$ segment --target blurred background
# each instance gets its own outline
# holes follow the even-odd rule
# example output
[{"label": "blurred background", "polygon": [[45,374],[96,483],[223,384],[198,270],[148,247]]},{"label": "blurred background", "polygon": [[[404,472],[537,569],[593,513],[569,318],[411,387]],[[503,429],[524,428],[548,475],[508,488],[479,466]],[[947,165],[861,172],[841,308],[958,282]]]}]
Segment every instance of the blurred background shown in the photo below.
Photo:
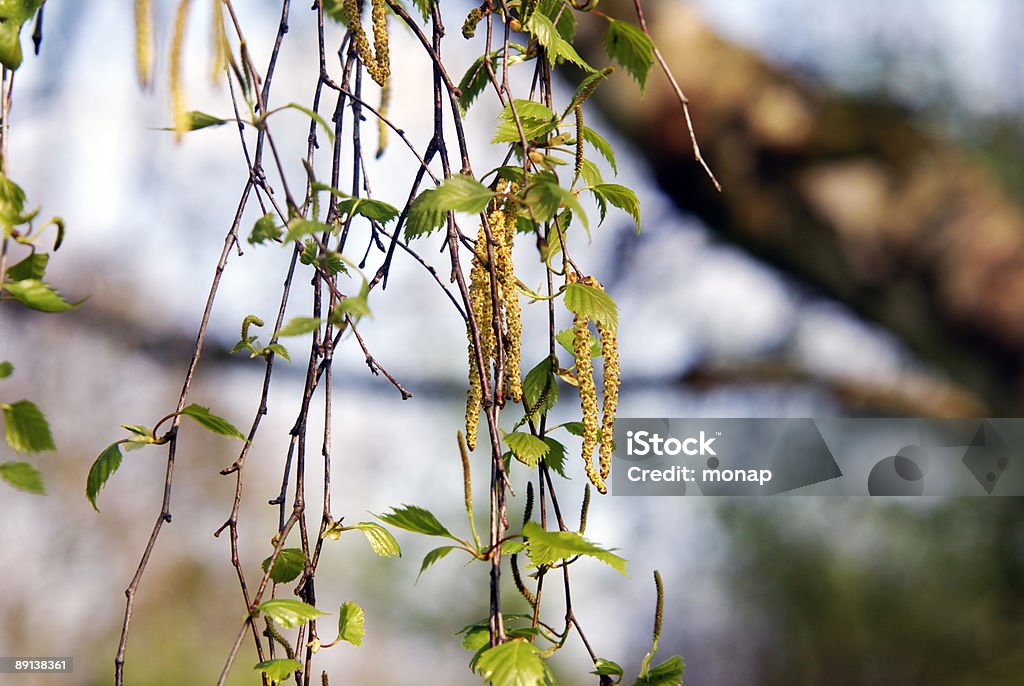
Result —
[{"label": "blurred background", "polygon": [[[1019,416],[1024,399],[1024,229],[1022,172],[1024,87],[1018,50],[1024,7],[1012,0],[824,3],[802,0],[649,2],[649,27],[688,96],[703,152],[725,187],[718,195],[695,162],[682,115],[656,69],[643,96],[621,72],[598,91],[604,118],[588,121],[619,150],[618,182],[639,190],[643,233],[616,212],[594,234],[585,261],[621,305],[622,417]],[[110,684],[127,587],[160,506],[166,452],[154,447],[130,453],[92,511],[82,492],[90,463],[129,424],[150,424],[174,408],[211,278],[247,172],[231,126],[197,132],[174,145],[164,76],[148,94],[135,84],[132,13],[124,2],[47,3],[42,55],[26,58],[15,87],[9,173],[43,211],[66,219],[69,238],[50,263],[49,279],[70,299],[89,298],[79,309],[56,317],[0,305],[0,359],[13,361],[16,374],[0,384],[0,400],[33,399],[48,414],[59,450],[33,458],[48,483],[44,498],[0,487],[0,655],[74,655],[75,675],[5,677],[16,684]],[[1024,507],[1017,498],[603,498],[593,502],[587,535],[631,560],[629,579],[596,562],[575,565],[575,611],[596,651],[635,672],[648,645],[654,604],[652,570],[661,569],[668,590],[662,653],[684,655],[691,685],[860,684],[1024,684]],[[386,381],[370,376],[353,340],[338,350],[334,399],[334,512],[354,523],[402,502],[421,504],[461,531],[459,462],[454,439],[464,408],[465,331],[425,269],[399,253],[387,292],[373,294],[361,331],[375,357],[416,397],[404,403]],[[234,481],[217,474],[237,456],[237,446],[187,425],[182,430],[171,511],[137,598],[125,674],[131,684],[214,683],[245,612],[224,538],[212,537],[230,512]],[[415,579],[429,542],[399,533],[404,558],[380,561],[355,534],[324,547],[317,604],[327,610],[354,599],[367,610],[367,636],[362,647],[338,646],[317,657],[335,684],[475,684],[455,630],[486,615],[486,571],[449,557]],[[273,319],[289,256],[286,248],[247,246],[228,263],[192,399],[246,427],[259,403],[263,366],[230,351],[245,314]],[[270,551],[283,458],[301,395],[305,358],[299,339],[291,339],[292,364],[277,365],[266,418],[248,461],[240,530],[241,556],[251,583]],[[428,139],[429,80],[411,36],[394,25],[394,118],[420,150]],[[310,102],[316,73],[315,12],[294,4],[272,103]],[[187,57],[189,107],[229,117],[226,90],[208,83],[208,7],[193,7]],[[400,205],[411,178],[410,156],[392,141],[388,154],[369,168],[375,195]],[[238,6],[257,66],[265,63],[281,6],[268,0]],[[309,120],[294,110],[275,116],[275,137],[299,184]],[[482,50],[480,37],[466,43],[456,32],[470,4],[445,5],[452,74],[459,75]],[[497,109],[484,97],[467,120],[478,173],[496,159],[487,146]],[[594,683],[584,652],[573,642],[553,660],[561,684]],[[163,75],[175,2],[158,4],[158,73]],[[245,644],[229,683],[257,683],[254,651]],[[580,22],[580,45],[598,50],[603,22],[591,16]],[[299,278],[288,316],[308,314],[308,273]],[[444,274],[444,256],[423,240],[421,253]],[[583,471],[570,459],[571,499],[582,490]],[[632,6],[608,1],[599,9],[629,18]],[[545,343],[531,339],[524,354],[540,359]],[[475,478],[482,503],[486,476],[482,461]],[[541,271],[520,258],[527,284]]]}]

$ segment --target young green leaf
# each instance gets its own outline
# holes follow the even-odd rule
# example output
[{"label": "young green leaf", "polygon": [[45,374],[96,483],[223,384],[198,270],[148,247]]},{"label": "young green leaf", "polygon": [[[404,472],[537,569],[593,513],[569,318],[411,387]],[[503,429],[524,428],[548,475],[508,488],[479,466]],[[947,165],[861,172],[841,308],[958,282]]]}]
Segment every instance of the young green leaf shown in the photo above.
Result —
[{"label": "young green leaf", "polygon": [[501,547],[503,554],[511,555],[520,553],[524,551],[526,546],[522,541],[513,541],[507,540],[502,543]]},{"label": "young green leaf", "polygon": [[[475,100],[486,87],[489,81],[489,75],[484,62],[484,56],[480,55],[472,64],[463,76],[458,85],[459,91],[459,106],[464,116]],[[495,50],[490,56],[493,63],[501,53]]]},{"label": "young green leaf", "polygon": [[405,239],[410,240],[431,233],[444,225],[447,213],[437,195],[437,188],[425,190],[413,200],[410,206],[405,227]]},{"label": "young green leaf", "polygon": [[626,575],[627,561],[609,550],[599,547],[575,532],[569,531],[544,531],[536,522],[530,521],[523,526],[523,534],[526,538],[528,555],[533,566],[549,565],[559,560],[580,555],[592,557],[606,563],[621,573]]},{"label": "young green leaf", "polygon": [[400,213],[398,209],[391,205],[382,201],[364,198],[348,198],[338,202],[337,210],[343,214],[359,215],[386,224],[398,217]]},{"label": "young green leaf", "polygon": [[[306,557],[301,548],[284,548],[280,552],[270,573],[270,579],[276,583],[287,583],[298,577],[305,569]],[[261,568],[266,572],[272,557],[268,557],[261,564]]]},{"label": "young green leaf", "polygon": [[[556,342],[562,347],[570,353],[574,355],[574,332],[572,328],[568,328],[559,332],[556,336]],[[591,357],[601,357],[601,351],[600,343],[588,329],[588,334],[590,338],[590,347]]]},{"label": "young green leaf", "polygon": [[553,408],[558,399],[558,387],[551,358],[545,358],[529,372],[523,380],[523,397],[526,405],[529,409],[531,416],[537,417]]},{"label": "young green leaf", "polygon": [[590,72],[595,71],[577,52],[570,42],[564,39],[549,18],[541,12],[534,12],[525,22],[524,27],[546,50],[549,63],[555,65],[564,60],[570,62],[583,69]]},{"label": "young green leaf", "polygon": [[617,174],[617,166],[614,151],[612,147],[604,138],[588,127],[584,127],[584,140],[595,148],[608,162],[615,174]]},{"label": "young green leaf", "polygon": [[[541,103],[524,99],[515,99],[511,105],[506,105],[499,114],[499,124],[491,143],[521,143],[519,128],[516,124],[516,115],[519,119],[519,124],[527,141],[541,138],[558,126],[558,119],[552,111]],[[515,109],[513,113],[513,104]]]},{"label": "young green leaf", "polygon": [[627,22],[609,19],[610,25],[604,36],[603,42],[607,55],[616,61],[631,74],[641,87],[641,91],[645,90],[647,77],[654,60],[654,45],[642,29]]},{"label": "young green leaf", "polygon": [[517,638],[487,649],[480,654],[475,663],[475,670],[493,686],[546,686],[554,683],[554,678],[546,664],[541,657],[539,649],[525,638]]},{"label": "young green leaf", "polygon": [[289,222],[287,234],[285,235],[284,244],[289,244],[298,239],[311,234],[319,234],[330,231],[331,227],[322,222],[300,218],[296,218]]},{"label": "young green leaf", "polygon": [[14,368],[12,363],[8,361],[0,362],[0,379],[8,378],[13,372]]},{"label": "young green leaf", "polygon": [[457,548],[457,546],[441,546],[430,551],[426,554],[422,562],[421,567],[417,576],[417,581],[424,571],[438,561],[446,557],[449,553]]},{"label": "young green leaf", "polygon": [[276,623],[287,628],[297,628],[307,622],[325,614],[314,607],[299,600],[291,599],[272,599],[259,604],[258,610]]},{"label": "young green leaf", "polygon": [[284,232],[282,228],[276,224],[275,215],[271,213],[268,213],[257,220],[247,240],[252,245],[262,244],[269,241],[280,239]]},{"label": "young green leaf", "polygon": [[445,526],[441,524],[431,512],[421,507],[403,504],[400,508],[392,507],[392,512],[374,516],[393,526],[416,533],[434,536],[441,536],[458,540]]},{"label": "young green leaf", "polygon": [[435,200],[441,209],[476,214],[484,211],[491,200],[494,196],[494,192],[478,181],[468,176],[461,174],[455,174],[435,189],[436,194]]},{"label": "young green leaf", "polygon": [[[186,120],[183,131],[193,131],[225,124],[231,120],[222,119],[200,111],[190,111],[185,114]],[[177,129],[173,127],[165,127],[160,130],[169,131],[176,131]]]},{"label": "young green leaf", "polygon": [[600,323],[613,329],[617,328],[618,316],[617,307],[613,299],[605,292],[595,287],[580,283],[569,283],[565,291],[565,305],[572,312],[577,315]]},{"label": "young green leaf", "polygon": [[400,546],[392,534],[386,529],[378,524],[371,522],[360,522],[351,528],[360,530],[365,536],[374,552],[381,557],[401,556]]},{"label": "young green leaf", "polygon": [[365,634],[365,617],[363,609],[356,603],[352,601],[347,601],[339,608],[339,626],[338,641],[346,641],[355,646],[360,646]]},{"label": "young green leaf", "polygon": [[12,71],[16,70],[22,62],[22,53],[20,41],[20,32],[23,24],[29,20],[42,5],[43,0],[7,0],[0,3],[0,64]]},{"label": "young green leaf", "polygon": [[612,661],[601,658],[598,658],[594,664],[595,669],[590,673],[600,676],[613,676],[622,677],[624,673],[622,667]]},{"label": "young green leaf", "polygon": [[272,683],[279,683],[283,682],[291,677],[293,673],[303,671],[303,664],[293,659],[280,658],[260,662],[254,666],[254,670],[263,672]]},{"label": "young green leaf", "polygon": [[564,478],[567,478],[565,472],[565,459],[566,451],[564,446],[558,441],[546,435],[543,440],[548,446],[548,450],[543,458],[544,463],[551,469]]},{"label": "young green leaf", "polygon": [[48,254],[40,253],[36,252],[10,267],[7,272],[7,279],[14,281],[20,281],[28,279],[32,279],[41,280],[45,273],[49,258]]},{"label": "young green leaf", "polygon": [[0,464],[0,478],[9,483],[14,488],[35,494],[45,494],[45,487],[41,473],[31,464],[27,462],[6,461]]},{"label": "young green leaf", "polygon": [[333,311],[333,317],[335,321],[339,321],[343,319],[346,314],[354,318],[366,316],[372,317],[372,312],[364,295],[359,295],[355,296],[350,296],[338,302]]},{"label": "young green leaf", "polygon": [[282,345],[277,343],[273,343],[268,345],[265,350],[273,353],[289,362],[290,362],[290,356],[287,349]]},{"label": "young green leaf", "polygon": [[532,469],[547,453],[550,446],[542,439],[525,432],[514,432],[505,435],[505,442],[515,458]]},{"label": "young green leaf", "polygon": [[674,656],[659,665],[648,671],[647,674],[640,677],[634,682],[634,686],[682,686],[685,668],[685,664],[683,660],[680,656]]},{"label": "young green leaf", "polygon": [[238,429],[225,419],[211,413],[208,408],[193,403],[183,409],[180,414],[191,418],[204,427],[214,433],[242,440],[246,440],[245,435],[241,433]]},{"label": "young green leaf", "polygon": [[566,431],[573,435],[580,437],[584,436],[584,426],[582,422],[568,422],[564,424],[563,423],[562,428],[566,429]]},{"label": "young green leaf", "polygon": [[305,335],[314,331],[320,326],[321,322],[320,318],[304,317],[295,317],[288,321],[277,333],[277,337],[288,337]]},{"label": "young green leaf", "polygon": [[87,477],[86,492],[87,498],[97,512],[99,512],[96,502],[96,497],[110,477],[114,474],[121,464],[122,454],[118,442],[109,446],[100,454],[91,467]]},{"label": "young green leaf", "polygon": [[534,219],[539,222],[549,221],[557,214],[563,205],[572,211],[574,216],[578,216],[586,229],[590,227],[587,217],[574,194],[561,186],[556,176],[549,172],[541,172],[532,175],[524,197],[524,203],[532,211]]},{"label": "young green leaf", "polygon": [[617,184],[599,184],[591,188],[595,195],[600,197],[615,206],[627,212],[635,221],[637,228],[638,235],[640,231],[640,208],[638,199],[634,191],[624,186]]},{"label": "young green leaf", "polygon": [[81,303],[69,303],[54,289],[39,279],[23,279],[16,281],[8,281],[3,284],[3,290],[7,291],[13,298],[29,308],[48,313],[54,313],[65,312],[76,307]]},{"label": "young green leaf", "polygon": [[10,404],[0,404],[6,425],[6,439],[8,444],[14,452],[27,453],[39,452],[56,449],[54,443],[49,426],[43,414],[35,404],[27,400],[23,400]]},{"label": "young green leaf", "polygon": [[156,442],[156,438],[151,428],[140,425],[120,425],[134,435],[125,444],[125,451],[136,449]]}]

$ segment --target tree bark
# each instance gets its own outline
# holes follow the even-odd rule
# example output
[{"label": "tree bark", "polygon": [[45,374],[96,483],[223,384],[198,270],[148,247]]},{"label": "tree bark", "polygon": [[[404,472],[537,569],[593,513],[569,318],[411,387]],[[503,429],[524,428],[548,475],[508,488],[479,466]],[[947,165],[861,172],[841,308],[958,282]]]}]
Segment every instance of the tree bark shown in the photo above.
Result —
[{"label": "tree bark", "polygon": [[[680,3],[661,2],[646,18],[655,41],[689,98],[693,121],[704,155],[724,188],[719,194],[696,161],[679,103],[656,64],[652,69],[642,107],[637,106],[636,86],[623,76],[598,89],[596,99],[610,120],[644,153],[662,188],[681,209],[695,214],[720,235],[821,290],[899,335],[921,358],[945,370],[955,380],[981,397],[994,415],[1018,415],[1024,403],[1024,214],[996,180],[964,150],[917,125],[912,114],[889,104],[837,93],[801,80],[771,66],[756,55],[715,35],[693,11]],[[610,13],[635,21],[631,3],[613,4]],[[597,51],[600,34],[579,36]]]}]

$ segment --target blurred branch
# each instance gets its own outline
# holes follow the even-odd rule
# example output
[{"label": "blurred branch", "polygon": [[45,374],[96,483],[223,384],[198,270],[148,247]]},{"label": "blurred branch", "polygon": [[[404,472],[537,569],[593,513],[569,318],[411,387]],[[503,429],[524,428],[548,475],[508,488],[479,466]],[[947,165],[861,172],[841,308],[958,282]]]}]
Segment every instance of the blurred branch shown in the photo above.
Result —
[{"label": "blurred branch", "polygon": [[[723,237],[822,290],[899,335],[922,358],[945,369],[953,379],[981,397],[996,415],[1017,414],[1024,402],[1024,214],[993,177],[961,149],[918,126],[912,114],[886,103],[839,94],[809,85],[765,63],[761,58],[716,36],[692,10],[679,3],[660,3],[648,12],[647,23],[670,68],[678,74],[689,98],[696,134],[725,191],[718,193],[693,158],[691,138],[678,116],[678,101],[670,83],[652,73],[643,107],[637,107],[632,84],[620,78],[595,94],[606,115],[646,155],[662,188],[681,209],[696,214]],[[613,12],[625,17],[633,10],[628,2],[611,3]],[[588,35],[596,51],[601,35]]]}]

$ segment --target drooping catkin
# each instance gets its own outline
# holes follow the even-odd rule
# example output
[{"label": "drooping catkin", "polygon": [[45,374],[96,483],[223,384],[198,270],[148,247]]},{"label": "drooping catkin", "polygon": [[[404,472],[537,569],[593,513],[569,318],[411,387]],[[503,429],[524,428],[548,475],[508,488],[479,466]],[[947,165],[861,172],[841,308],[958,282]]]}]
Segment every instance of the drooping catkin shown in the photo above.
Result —
[{"label": "drooping catkin", "polygon": [[383,86],[390,74],[389,40],[387,30],[386,0],[371,0],[371,20],[374,43],[372,52],[367,37],[361,23],[360,6],[359,0],[344,0],[344,9],[348,19],[348,26],[361,61],[372,79],[379,85]]},{"label": "drooping catkin", "polygon": [[[599,441],[600,427],[596,387],[590,350],[591,337],[587,318],[575,315],[573,327],[573,350],[576,366],[576,375],[581,403],[583,430],[582,457],[588,478],[601,494],[605,494],[607,489],[603,479],[593,463],[593,452]],[[570,282],[575,281],[574,275],[570,274]]]},{"label": "drooping catkin", "polygon": [[596,327],[599,334],[602,354],[604,362],[603,369],[603,391],[602,422],[600,444],[600,474],[603,479],[607,479],[610,473],[612,457],[614,426],[618,402],[618,395],[620,380],[620,371],[617,338],[614,329],[596,321]]},{"label": "drooping catkin", "polygon": [[154,10],[152,4],[152,0],[135,0],[136,55],[137,72],[140,85],[144,88],[148,87],[152,82],[153,66],[154,62],[153,17]]},{"label": "drooping catkin", "polygon": [[509,397],[515,402],[520,402],[522,397],[521,364],[521,344],[522,332],[521,309],[512,256],[512,251],[516,227],[515,213],[505,210],[497,210],[488,217],[497,243],[494,251],[496,271],[501,303],[504,313],[506,347],[505,354],[505,377]]},{"label": "drooping catkin", "polygon": [[584,158],[584,121],[581,105],[575,106],[575,120],[576,136],[575,155],[574,180],[579,179],[582,173]]},{"label": "drooping catkin", "polygon": [[[492,308],[489,275],[481,260],[474,256],[471,269],[469,291],[471,312],[478,326],[480,345],[480,353],[484,364],[483,373],[488,373],[493,345],[493,328],[491,324],[491,316]],[[471,327],[467,324],[469,367],[469,388],[467,396],[466,419],[466,442],[470,451],[475,450],[477,439],[477,428],[479,420],[480,408],[483,398],[483,389],[481,377],[481,369],[479,365]]]},{"label": "drooping catkin", "polygon": [[186,29],[191,0],[181,0],[177,9],[170,56],[170,82],[173,122],[177,140],[181,139],[182,134],[190,128],[191,119],[186,109],[186,102],[183,81],[183,53]]}]

